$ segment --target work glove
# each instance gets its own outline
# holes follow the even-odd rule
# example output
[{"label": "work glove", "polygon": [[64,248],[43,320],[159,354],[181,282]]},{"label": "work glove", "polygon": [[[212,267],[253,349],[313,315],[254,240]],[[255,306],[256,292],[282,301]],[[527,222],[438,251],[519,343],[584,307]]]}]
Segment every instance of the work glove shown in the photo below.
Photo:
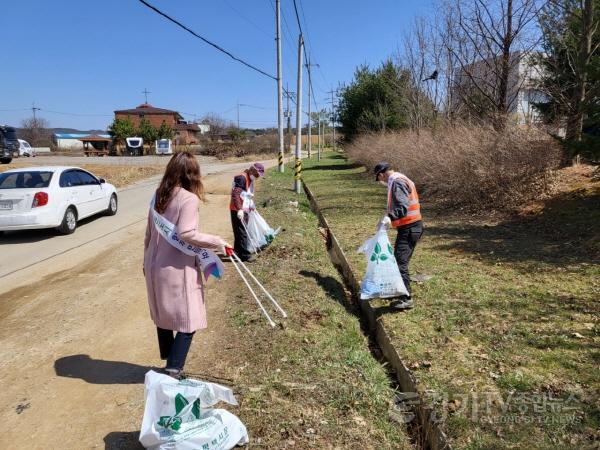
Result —
[{"label": "work glove", "polygon": [[388,229],[391,225],[391,220],[387,215],[383,217],[378,224],[377,229],[378,230],[382,228],[384,229]]},{"label": "work glove", "polygon": [[237,216],[240,221],[243,221],[244,219],[244,211],[242,210],[238,210],[237,212]]}]

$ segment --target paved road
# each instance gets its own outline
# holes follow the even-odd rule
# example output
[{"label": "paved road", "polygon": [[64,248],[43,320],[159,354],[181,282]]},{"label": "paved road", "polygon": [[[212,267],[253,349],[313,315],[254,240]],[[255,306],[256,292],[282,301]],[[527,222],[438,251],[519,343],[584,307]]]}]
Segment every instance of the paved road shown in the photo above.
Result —
[{"label": "paved road", "polygon": [[[142,224],[146,220],[149,202],[161,177],[154,177],[119,191],[119,212],[113,217],[99,216],[81,221],[76,232],[71,235],[59,235],[53,230],[34,230],[6,233],[0,237],[0,293],[31,282],[52,273],[71,268],[108,248],[132,233],[135,226]],[[202,164],[203,175],[208,175],[242,169],[248,166],[248,162],[240,163],[222,163],[212,160]],[[272,165],[273,161],[267,161],[265,165]]]},{"label": "paved road", "polygon": [[[145,219],[150,196],[158,180],[154,179],[122,192],[121,212],[115,216],[89,221],[66,239],[49,234],[42,239],[29,232],[11,236],[0,249],[1,258],[16,267],[35,259],[35,255],[49,255],[45,261],[0,278],[0,375],[3,390],[0,399],[0,449],[22,450],[39,449],[78,450],[82,449],[143,450],[137,441],[144,408],[144,374],[153,367],[163,367],[156,342],[156,329],[149,316],[142,266]],[[234,297],[238,274],[228,268],[222,281],[211,280],[205,285],[210,328],[198,332],[185,367],[200,378],[220,375],[230,378],[249,363],[240,355],[239,367],[222,364],[220,356],[227,347],[229,319],[228,305]],[[206,172],[219,173],[206,179],[208,202],[201,205],[199,215],[201,230],[232,239],[228,206],[231,178],[244,164],[221,165],[208,167]],[[19,277],[25,284],[15,289],[15,277]],[[8,292],[1,292],[7,286],[14,287]]]}]

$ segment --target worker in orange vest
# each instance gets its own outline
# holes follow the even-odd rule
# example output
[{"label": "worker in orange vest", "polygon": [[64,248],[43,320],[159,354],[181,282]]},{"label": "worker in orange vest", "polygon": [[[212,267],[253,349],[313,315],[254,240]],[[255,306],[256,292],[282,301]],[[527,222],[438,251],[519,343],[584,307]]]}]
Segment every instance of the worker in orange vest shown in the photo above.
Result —
[{"label": "worker in orange vest", "polygon": [[257,258],[250,251],[249,239],[246,226],[248,219],[248,211],[255,209],[254,198],[254,181],[260,177],[264,176],[265,168],[263,164],[259,163],[255,163],[240,174],[234,177],[232,188],[230,205],[231,219],[234,236],[234,250],[241,260],[250,262]]},{"label": "worker in orange vest", "polygon": [[388,190],[387,203],[387,213],[382,222],[385,226],[390,226],[398,230],[394,249],[394,253],[400,272],[409,295],[401,298],[393,306],[399,309],[410,309],[414,306],[411,296],[410,278],[408,266],[414,250],[423,232],[423,227],[418,194],[414,183],[402,173],[393,171],[390,164],[385,162],[379,162],[374,169],[376,181],[386,185]]}]

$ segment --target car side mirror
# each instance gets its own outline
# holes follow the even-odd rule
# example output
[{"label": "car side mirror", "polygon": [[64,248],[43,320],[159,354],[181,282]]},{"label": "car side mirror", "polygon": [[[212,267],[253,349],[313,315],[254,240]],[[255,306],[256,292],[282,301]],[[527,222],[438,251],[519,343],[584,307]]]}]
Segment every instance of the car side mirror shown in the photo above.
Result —
[{"label": "car side mirror", "polygon": [[107,182],[106,181],[104,178],[100,178],[99,181],[102,185],[103,184]]}]

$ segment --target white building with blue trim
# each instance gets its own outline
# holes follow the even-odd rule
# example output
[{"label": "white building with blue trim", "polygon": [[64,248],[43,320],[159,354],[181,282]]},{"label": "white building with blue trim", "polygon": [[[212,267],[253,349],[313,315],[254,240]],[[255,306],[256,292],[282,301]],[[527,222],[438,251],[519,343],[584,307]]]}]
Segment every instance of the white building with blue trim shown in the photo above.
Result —
[{"label": "white building with blue trim", "polygon": [[[54,133],[52,136],[52,142],[55,147],[60,150],[83,150],[83,142],[79,139],[90,136],[90,133]],[[106,134],[98,134],[98,136],[106,138],[110,138],[110,135]]]}]

